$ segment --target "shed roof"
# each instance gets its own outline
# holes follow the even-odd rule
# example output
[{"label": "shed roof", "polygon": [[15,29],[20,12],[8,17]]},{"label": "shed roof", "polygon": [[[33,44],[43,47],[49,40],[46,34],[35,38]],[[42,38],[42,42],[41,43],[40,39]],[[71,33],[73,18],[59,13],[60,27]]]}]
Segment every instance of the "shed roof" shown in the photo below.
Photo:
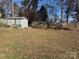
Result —
[{"label": "shed roof", "polygon": [[18,20],[16,19],[21,20],[26,19],[26,17],[9,17],[8,20],[15,19],[13,20]]}]

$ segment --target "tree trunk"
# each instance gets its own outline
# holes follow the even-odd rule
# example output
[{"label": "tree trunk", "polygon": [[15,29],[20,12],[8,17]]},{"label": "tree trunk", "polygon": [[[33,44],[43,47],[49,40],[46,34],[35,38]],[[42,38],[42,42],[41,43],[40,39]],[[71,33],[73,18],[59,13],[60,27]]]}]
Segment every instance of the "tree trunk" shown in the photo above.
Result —
[{"label": "tree trunk", "polygon": [[69,11],[68,11],[66,23],[67,23],[67,27],[68,29],[68,25],[69,17]]},{"label": "tree trunk", "polygon": [[79,1],[77,0],[77,24],[79,21]]},{"label": "tree trunk", "polygon": [[[29,9],[32,4],[32,1],[29,0],[29,2],[28,7],[26,4],[25,9],[25,15],[28,19]],[[26,7],[27,7],[27,8],[26,9]]]},{"label": "tree trunk", "polygon": [[63,0],[61,2],[61,21],[62,23],[63,15]]},{"label": "tree trunk", "polygon": [[50,28],[50,22],[48,18],[46,22],[47,22],[47,28]]},{"label": "tree trunk", "polygon": [[78,7],[79,4],[78,3],[79,1],[77,0],[77,5],[76,3],[77,9],[76,13],[77,11],[77,16],[76,14],[77,18],[76,16],[75,28],[76,30],[77,24],[79,21],[79,16],[78,18],[79,14],[78,13],[79,9],[78,11],[79,5]]}]

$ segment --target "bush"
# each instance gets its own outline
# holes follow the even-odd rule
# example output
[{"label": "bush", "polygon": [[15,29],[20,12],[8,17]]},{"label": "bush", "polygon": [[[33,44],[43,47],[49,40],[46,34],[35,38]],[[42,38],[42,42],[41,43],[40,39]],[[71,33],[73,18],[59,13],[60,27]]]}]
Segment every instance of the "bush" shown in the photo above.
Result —
[{"label": "bush", "polygon": [[33,22],[32,25],[33,28],[46,28],[47,26],[46,27],[46,22],[42,22],[36,21],[38,22]]},{"label": "bush", "polygon": [[7,24],[1,23],[0,22],[0,27],[9,27]]}]

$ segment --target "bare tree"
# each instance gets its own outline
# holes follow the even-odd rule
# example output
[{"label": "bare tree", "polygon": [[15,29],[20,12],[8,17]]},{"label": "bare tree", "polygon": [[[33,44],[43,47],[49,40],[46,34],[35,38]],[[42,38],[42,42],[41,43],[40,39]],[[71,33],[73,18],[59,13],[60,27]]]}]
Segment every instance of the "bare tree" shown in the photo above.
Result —
[{"label": "bare tree", "polygon": [[22,4],[24,5],[25,12],[25,16],[28,17],[30,7],[32,7],[32,10],[35,10],[36,9],[38,0],[24,0]]},{"label": "bare tree", "polygon": [[79,23],[79,0],[76,0],[76,9],[75,7],[76,11],[75,9],[76,13],[76,17],[75,24],[75,29],[77,26],[78,21]]},{"label": "bare tree", "polygon": [[60,0],[61,4],[61,23],[63,19],[63,0]]},{"label": "bare tree", "polygon": [[66,15],[67,21],[66,19],[67,26],[68,28],[68,23],[70,14],[72,11],[74,3],[73,4],[74,0],[67,0],[66,4],[67,2],[67,6]]},{"label": "bare tree", "polygon": [[3,6],[5,10],[5,14],[7,18],[8,16],[6,15],[11,14],[11,8],[12,4],[11,6],[12,1],[11,3],[12,0],[2,0],[2,3],[5,5]]}]

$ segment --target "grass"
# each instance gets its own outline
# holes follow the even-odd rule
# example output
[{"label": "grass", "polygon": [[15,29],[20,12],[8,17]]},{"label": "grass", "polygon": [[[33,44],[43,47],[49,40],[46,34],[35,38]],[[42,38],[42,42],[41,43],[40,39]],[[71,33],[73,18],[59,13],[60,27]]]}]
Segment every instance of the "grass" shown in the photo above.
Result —
[{"label": "grass", "polygon": [[74,58],[79,59],[79,31],[69,31],[61,30],[45,29],[22,29],[6,28],[0,28],[0,59],[70,59]]}]

